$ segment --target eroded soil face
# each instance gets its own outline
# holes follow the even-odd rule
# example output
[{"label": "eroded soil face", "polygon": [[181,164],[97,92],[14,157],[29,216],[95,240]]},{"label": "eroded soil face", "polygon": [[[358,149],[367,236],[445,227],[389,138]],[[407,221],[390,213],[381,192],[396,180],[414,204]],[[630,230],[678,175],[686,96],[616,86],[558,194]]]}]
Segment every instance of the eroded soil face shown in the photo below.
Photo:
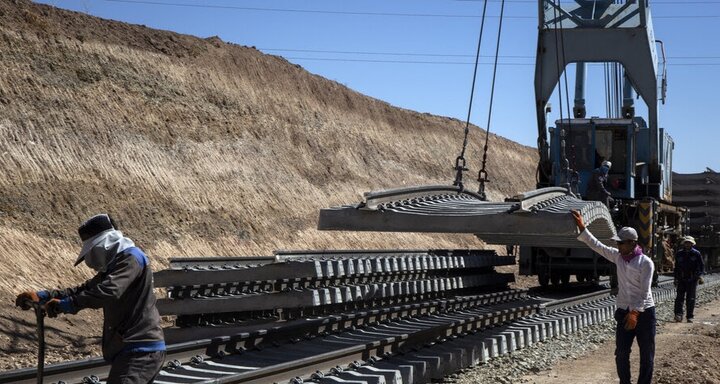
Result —
[{"label": "eroded soil face", "polygon": [[[101,211],[113,215],[123,232],[148,253],[155,270],[164,268],[169,257],[267,255],[278,249],[482,248],[484,244],[471,235],[323,232],[315,230],[319,208],[359,202],[362,192],[396,187],[453,183],[453,164],[462,144],[464,125],[461,121],[400,109],[313,74],[281,58],[214,38],[204,39],[91,17],[21,0],[0,0],[0,245],[0,370],[32,365],[36,349],[32,314],[12,308],[15,296],[23,290],[75,286],[92,276],[87,266],[71,267],[80,245],[76,232],[78,224]],[[492,178],[487,194],[494,201],[535,188],[536,150],[491,134],[487,169]],[[83,311],[76,316],[47,320],[48,362],[98,355],[101,315],[98,311]],[[466,176],[467,188],[473,190],[486,132],[473,127],[466,156],[471,170]]]}]

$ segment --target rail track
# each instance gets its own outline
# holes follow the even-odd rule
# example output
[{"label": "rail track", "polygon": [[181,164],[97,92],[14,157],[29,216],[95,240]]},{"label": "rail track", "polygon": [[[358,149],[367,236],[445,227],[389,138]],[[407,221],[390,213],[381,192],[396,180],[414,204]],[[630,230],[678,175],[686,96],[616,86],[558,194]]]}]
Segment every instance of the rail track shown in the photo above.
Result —
[{"label": "rail track", "polygon": [[[308,253],[288,252],[265,258],[243,259],[174,259],[169,269],[156,273],[157,285],[166,287],[168,294],[158,302],[163,313],[177,315],[177,326],[165,330],[169,345],[166,365],[156,380],[157,384],[206,383],[424,383],[439,379],[460,369],[485,362],[490,359],[612,318],[614,298],[608,289],[539,291],[506,289],[513,276],[494,272],[494,266],[508,264],[512,258],[498,256],[492,251],[417,250],[413,251],[332,251]],[[101,383],[109,367],[99,358],[51,365],[45,368],[45,383]],[[0,372],[0,383],[36,383],[35,369]],[[662,281],[653,293],[658,302],[674,298],[674,287]],[[716,278],[708,277],[705,287],[717,284]],[[255,307],[263,302],[276,304]]]}]

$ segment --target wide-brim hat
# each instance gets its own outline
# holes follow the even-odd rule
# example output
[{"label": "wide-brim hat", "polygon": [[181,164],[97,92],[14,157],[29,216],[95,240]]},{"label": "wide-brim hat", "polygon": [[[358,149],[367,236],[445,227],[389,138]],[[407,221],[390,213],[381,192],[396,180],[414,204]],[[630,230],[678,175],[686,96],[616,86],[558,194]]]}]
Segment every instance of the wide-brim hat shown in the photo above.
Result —
[{"label": "wide-brim hat", "polygon": [[74,264],[76,266],[83,261],[85,257],[91,249],[99,243],[109,231],[116,230],[113,222],[109,215],[105,214],[99,214],[90,218],[81,225],[78,229],[78,233],[83,243],[80,253]]},{"label": "wide-brim hat", "polygon": [[696,242],[693,236],[686,236],[682,238],[682,241],[683,243],[688,242],[692,244],[692,245],[696,245]]},{"label": "wide-brim hat", "polygon": [[79,265],[85,258],[92,248],[103,242],[107,235],[116,230],[110,229],[96,235],[96,236],[84,241],[80,252],[78,257],[73,265],[75,266]]}]

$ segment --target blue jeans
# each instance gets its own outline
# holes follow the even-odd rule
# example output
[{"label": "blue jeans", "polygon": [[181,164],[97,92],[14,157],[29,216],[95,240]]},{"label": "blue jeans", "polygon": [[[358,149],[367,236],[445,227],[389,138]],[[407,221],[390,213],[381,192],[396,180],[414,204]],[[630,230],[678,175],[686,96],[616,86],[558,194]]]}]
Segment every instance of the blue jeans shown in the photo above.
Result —
[{"label": "blue jeans", "polygon": [[651,384],[653,373],[655,346],[656,320],[655,307],[645,309],[639,315],[636,329],[628,331],[624,329],[624,319],[629,311],[626,309],[617,309],[614,316],[617,322],[616,333],[616,348],[615,352],[617,373],[621,384],[631,384],[630,359],[631,348],[635,338],[637,338],[640,354],[640,368],[637,384]]}]

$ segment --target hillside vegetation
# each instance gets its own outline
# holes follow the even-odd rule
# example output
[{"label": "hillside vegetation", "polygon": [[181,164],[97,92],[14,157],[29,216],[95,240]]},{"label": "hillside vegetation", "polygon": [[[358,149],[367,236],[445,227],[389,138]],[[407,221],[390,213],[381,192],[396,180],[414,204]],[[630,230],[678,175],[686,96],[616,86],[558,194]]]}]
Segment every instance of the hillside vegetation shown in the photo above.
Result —
[{"label": "hillside vegetation", "polygon": [[[92,275],[86,266],[71,267],[80,245],[76,226],[92,214],[106,211],[116,218],[122,230],[149,254],[157,271],[169,257],[198,256],[269,255],[276,249],[405,248],[446,248],[482,247],[482,243],[469,235],[324,232],[315,229],[319,209],[359,201],[361,192],[409,185],[450,184],[454,175],[452,167],[462,142],[463,122],[401,109],[310,73],[280,57],[264,54],[252,48],[111,21],[18,0],[0,0],[0,173],[0,248],[4,250],[0,267],[0,296],[4,322],[0,322],[0,355],[33,355],[32,315],[11,309],[11,301],[20,290],[73,285]],[[534,188],[535,150],[491,134],[488,170],[492,180],[488,195],[495,200]],[[97,341],[81,337],[100,334],[100,329],[82,330],[82,325],[96,326],[100,314],[92,312],[49,322],[55,330],[47,359],[56,360]],[[468,180],[475,179],[485,132],[474,127],[471,134]],[[11,368],[19,363],[4,359],[0,368]]]}]

